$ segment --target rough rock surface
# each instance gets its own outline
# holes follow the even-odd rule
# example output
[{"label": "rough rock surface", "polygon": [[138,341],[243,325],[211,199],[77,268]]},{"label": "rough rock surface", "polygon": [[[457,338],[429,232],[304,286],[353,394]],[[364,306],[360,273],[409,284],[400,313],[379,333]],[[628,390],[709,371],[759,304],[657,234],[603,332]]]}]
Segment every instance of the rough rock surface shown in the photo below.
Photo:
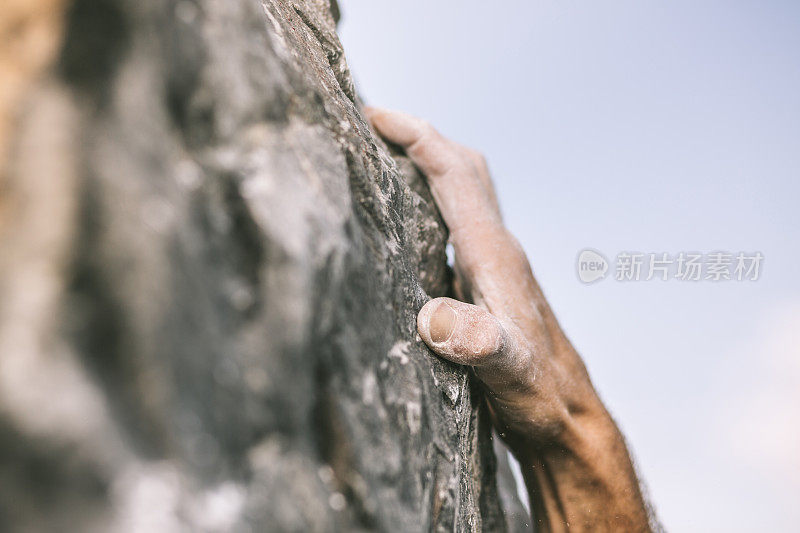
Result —
[{"label": "rough rock surface", "polygon": [[[428,298],[448,292],[444,226],[422,179],[404,157],[393,157],[364,121],[335,29],[338,8],[323,0],[71,0],[13,0],[20,11],[17,50],[29,50],[37,24],[49,28],[47,46],[34,49],[35,64],[18,70],[0,119],[0,286],[0,531],[500,531],[518,528],[519,504],[504,496],[507,514],[501,509],[489,424],[467,371],[434,357],[415,334],[415,314]],[[10,38],[0,23],[0,59],[23,57],[8,52]]]}]

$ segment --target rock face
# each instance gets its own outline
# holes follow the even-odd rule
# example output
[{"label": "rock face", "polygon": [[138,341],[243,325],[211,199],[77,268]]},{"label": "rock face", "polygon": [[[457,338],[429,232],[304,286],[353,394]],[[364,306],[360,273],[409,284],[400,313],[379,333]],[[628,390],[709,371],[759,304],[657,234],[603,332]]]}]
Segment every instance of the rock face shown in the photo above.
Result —
[{"label": "rock face", "polygon": [[[14,2],[20,10],[31,8],[18,29],[24,37],[45,16],[52,47],[34,50],[38,63],[22,71],[6,101],[0,204],[0,531],[499,531],[518,528],[519,503],[499,496],[489,422],[467,371],[434,357],[416,335],[415,314],[429,297],[447,294],[450,279],[445,256],[446,230],[421,176],[405,158],[391,154],[364,120],[335,29],[338,8],[323,0],[76,0]],[[0,42],[8,59],[9,33]],[[36,47],[26,36],[16,47]]]}]

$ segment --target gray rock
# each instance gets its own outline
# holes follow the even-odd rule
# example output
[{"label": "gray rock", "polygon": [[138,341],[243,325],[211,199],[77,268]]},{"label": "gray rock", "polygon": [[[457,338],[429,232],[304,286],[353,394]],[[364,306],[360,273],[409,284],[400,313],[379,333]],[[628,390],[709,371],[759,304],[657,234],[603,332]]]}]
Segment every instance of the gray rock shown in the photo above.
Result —
[{"label": "gray rock", "polygon": [[489,421],[469,372],[435,357],[416,336],[415,315],[429,297],[447,294],[451,282],[445,256],[446,230],[423,179],[404,157],[391,153],[365,122],[335,29],[337,11],[324,0],[72,0],[65,15],[63,38],[55,61],[25,94],[4,175],[0,253],[0,526],[3,531],[501,531],[520,527],[519,503],[505,496],[508,514],[501,509]]}]

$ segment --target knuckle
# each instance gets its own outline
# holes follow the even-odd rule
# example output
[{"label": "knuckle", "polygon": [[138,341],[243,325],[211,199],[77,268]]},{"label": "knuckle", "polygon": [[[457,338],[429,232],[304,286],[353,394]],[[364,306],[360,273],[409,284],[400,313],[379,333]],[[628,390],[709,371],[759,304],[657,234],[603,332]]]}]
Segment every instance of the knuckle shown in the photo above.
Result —
[{"label": "knuckle", "polygon": [[506,264],[515,266],[516,268],[525,269],[530,268],[530,262],[524,249],[518,240],[507,228],[503,227],[501,231],[502,235],[501,239],[504,245],[504,252],[506,260]]},{"label": "knuckle", "polygon": [[435,135],[436,131],[434,127],[427,121],[423,119],[419,119],[418,129],[420,134],[420,138],[429,137]]},{"label": "knuckle", "polygon": [[511,254],[514,260],[516,260],[518,263],[527,268],[530,264],[529,260],[525,251],[519,242],[516,238],[512,236],[511,239]]},{"label": "knuckle", "polygon": [[479,151],[472,148],[467,148],[467,152],[474,161],[480,164],[486,164],[486,159],[483,153]]},{"label": "knuckle", "polygon": [[419,121],[416,127],[416,138],[411,146],[412,148],[426,146],[432,143],[438,137],[438,133],[432,125],[423,119],[418,119]]},{"label": "knuckle", "polygon": [[420,126],[422,130],[428,133],[432,133],[436,131],[434,127],[431,123],[426,120],[422,119],[420,119]]},{"label": "knuckle", "polygon": [[466,147],[461,147],[461,152],[466,161],[469,165],[479,176],[483,176],[487,174],[488,165],[485,156],[480,152],[474,149]]}]

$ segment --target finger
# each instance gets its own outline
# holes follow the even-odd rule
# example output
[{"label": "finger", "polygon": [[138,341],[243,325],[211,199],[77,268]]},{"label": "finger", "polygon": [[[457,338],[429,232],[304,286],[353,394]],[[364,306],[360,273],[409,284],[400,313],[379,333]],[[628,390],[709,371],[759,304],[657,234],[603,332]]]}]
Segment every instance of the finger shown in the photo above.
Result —
[{"label": "finger", "polygon": [[462,150],[472,163],[476,173],[481,181],[494,208],[500,217],[501,214],[494,185],[492,181],[487,162],[484,156],[476,150],[461,146]]},{"label": "finger", "polygon": [[401,146],[428,178],[436,178],[442,176],[455,167],[464,167],[464,162],[461,154],[454,143],[445,138],[434,128],[424,120],[402,112],[370,107],[366,107],[365,112],[367,117],[380,135],[390,142]]},{"label": "finger", "polygon": [[459,364],[473,366],[484,366],[494,364],[506,357],[511,346],[510,338],[505,328],[498,319],[482,308],[447,298],[436,298],[425,304],[418,314],[417,325],[421,338],[433,351],[444,358]]},{"label": "finger", "polygon": [[491,229],[498,233],[503,229],[487,170],[485,180],[480,177],[479,170],[486,170],[476,165],[472,155],[468,154],[463,147],[444,138],[426,122],[405,113],[369,107],[365,111],[376,130],[389,141],[402,146],[414,162],[427,177],[431,190],[442,215],[453,237],[454,245],[458,247],[459,235],[479,226],[485,229]]},{"label": "finger", "polygon": [[464,285],[470,288],[472,301],[481,301],[493,315],[517,322],[527,333],[541,328],[541,319],[537,307],[529,305],[537,295],[532,283],[532,276],[527,259],[515,239],[507,232],[502,223],[485,163],[477,153],[467,154],[464,148],[443,138],[438,132],[424,121],[405,113],[369,107],[364,111],[377,131],[388,140],[404,147],[407,153],[426,175],[435,200],[450,232],[458,266],[463,275]]}]

